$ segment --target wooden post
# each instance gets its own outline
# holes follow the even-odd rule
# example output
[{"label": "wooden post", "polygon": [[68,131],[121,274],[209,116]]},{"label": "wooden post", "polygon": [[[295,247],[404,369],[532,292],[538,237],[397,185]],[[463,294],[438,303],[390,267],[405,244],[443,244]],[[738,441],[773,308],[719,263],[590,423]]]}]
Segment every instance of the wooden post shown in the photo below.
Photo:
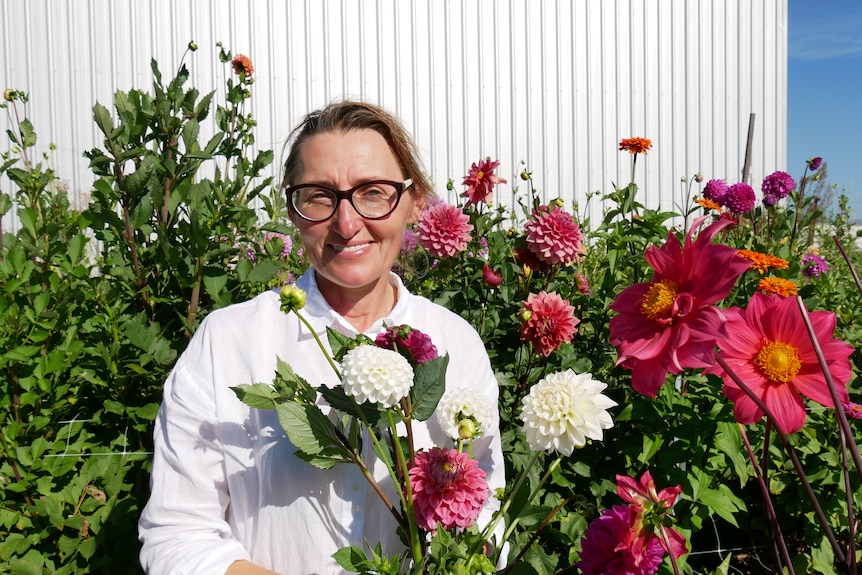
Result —
[{"label": "wooden post", "polygon": [[750,116],[748,130],[744,164],[742,171],[742,182],[748,182],[751,160],[751,150],[753,137],[755,118],[755,114],[751,112]]}]

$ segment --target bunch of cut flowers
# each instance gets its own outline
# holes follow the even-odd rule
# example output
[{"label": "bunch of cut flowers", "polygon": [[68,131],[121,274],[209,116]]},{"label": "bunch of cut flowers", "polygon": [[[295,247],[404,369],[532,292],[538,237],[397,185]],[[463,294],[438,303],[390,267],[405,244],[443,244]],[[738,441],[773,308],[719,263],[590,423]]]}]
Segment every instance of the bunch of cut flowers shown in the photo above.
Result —
[{"label": "bunch of cut flowers", "polygon": [[[608,410],[617,404],[601,393],[607,386],[588,375],[568,370],[547,375],[524,398],[521,415],[524,433],[534,453],[529,464],[502,493],[491,494],[484,472],[472,455],[473,442],[497,424],[497,407],[492,400],[469,388],[446,388],[447,353],[441,356],[427,334],[408,326],[389,326],[375,340],[361,334],[352,338],[328,328],[327,335],[331,355],[320,340],[316,341],[341,382],[341,387],[311,386],[280,359],[273,384],[258,383],[234,387],[239,398],[251,407],[277,410],[282,427],[301,458],[322,469],[338,464],[359,464],[365,477],[393,514],[405,551],[393,556],[384,555],[381,545],[343,548],[333,556],[345,570],[361,573],[396,574],[400,573],[457,574],[492,573],[518,563],[526,549],[507,558],[505,542],[563,458],[591,440],[602,440],[603,431],[614,426]],[[435,416],[452,443],[421,450],[414,449],[412,426]],[[362,441],[371,440],[376,457],[386,465],[390,481],[397,486],[399,501],[390,501],[362,456]],[[306,294],[292,284],[281,289],[282,312],[295,314],[308,326],[301,312]],[[502,499],[500,507],[484,525],[477,524],[481,512],[492,495]],[[543,470],[546,452],[556,452],[556,458]],[[317,400],[321,397],[334,413],[324,414]],[[541,477],[537,483],[527,479],[537,472]],[[510,513],[515,500],[518,513]]]}]

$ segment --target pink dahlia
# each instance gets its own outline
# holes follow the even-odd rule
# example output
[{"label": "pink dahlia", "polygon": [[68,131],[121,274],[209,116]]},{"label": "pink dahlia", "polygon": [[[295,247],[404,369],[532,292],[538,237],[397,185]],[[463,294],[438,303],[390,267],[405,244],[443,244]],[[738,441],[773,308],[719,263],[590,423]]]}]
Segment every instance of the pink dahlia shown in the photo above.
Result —
[{"label": "pink dahlia", "polygon": [[584,236],[573,216],[561,208],[555,206],[549,210],[546,206],[534,211],[532,219],[525,224],[525,229],[528,249],[539,259],[550,264],[570,264],[580,259],[586,252],[583,242]]},{"label": "pink dahlia", "polygon": [[763,196],[763,204],[769,206],[775,205],[780,200],[788,196],[795,187],[795,180],[788,173],[781,171],[777,171],[764,178],[761,189]]},{"label": "pink dahlia", "polygon": [[473,227],[469,222],[469,218],[460,208],[444,203],[440,203],[423,211],[417,225],[419,243],[435,258],[453,257],[465,250]]},{"label": "pink dahlia", "polygon": [[645,540],[642,545],[636,545],[634,540],[638,535],[636,523],[637,514],[628,505],[617,505],[612,508],[603,511],[600,517],[591,522],[585,533],[581,543],[580,561],[578,566],[582,575],[651,575],[656,573],[662,562],[664,550],[657,536],[653,536]]},{"label": "pink dahlia", "polygon": [[428,335],[407,325],[391,326],[376,336],[375,344],[380,347],[406,353],[408,360],[415,364],[421,364],[438,357],[438,351]]},{"label": "pink dahlia", "polygon": [[[727,332],[718,339],[719,353],[740,380],[765,404],[783,431],[792,433],[802,428],[806,415],[803,396],[829,407],[834,407],[830,392],[795,298],[790,298],[754,293],[746,309],[736,307],[725,310]],[[814,311],[809,316],[842,404],[850,401],[846,385],[852,374],[849,358],[854,349],[850,344],[833,338],[837,318],[833,312]],[[739,423],[748,424],[758,422],[764,414],[754,401],[733,380],[718,363],[705,372],[723,376],[725,385],[722,392],[734,403],[734,416]]]},{"label": "pink dahlia", "polygon": [[723,205],[732,213],[738,215],[749,213],[754,207],[756,199],[753,188],[747,183],[742,182],[733,185],[728,188],[724,196]]},{"label": "pink dahlia", "polygon": [[468,454],[447,448],[435,448],[416,454],[415,464],[409,471],[410,484],[413,492],[414,515],[420,527],[431,532],[436,531],[438,524],[447,530],[455,527],[466,529],[474,524],[489,495],[489,488],[485,479],[486,474]]},{"label": "pink dahlia", "polygon": [[523,308],[521,315],[523,321],[519,329],[522,340],[530,342],[542,355],[547,356],[563,344],[572,341],[579,320],[574,315],[574,308],[555,292],[547,293],[543,291],[538,294],[529,294],[527,300],[522,302]]},{"label": "pink dahlia", "polygon": [[501,273],[493,269],[486,263],[484,263],[482,271],[482,275],[483,279],[488,287],[495,288],[502,284],[503,280],[503,277]]},{"label": "pink dahlia", "polygon": [[461,196],[467,198],[466,205],[472,205],[477,206],[483,203],[490,204],[493,193],[493,186],[497,184],[507,183],[505,180],[494,174],[494,170],[499,166],[499,161],[491,161],[489,157],[472,165],[467,176],[463,180],[462,184],[469,187]]},{"label": "pink dahlia", "polygon": [[696,240],[692,241],[693,232],[708,218],[700,217],[686,235],[684,246],[671,231],[662,247],[651,246],[646,250],[645,258],[655,271],[651,281],[630,286],[618,295],[610,307],[620,314],[610,320],[610,341],[618,350],[617,364],[631,369],[634,390],[653,398],[670,373],[677,374],[688,368],[701,368],[713,365],[715,339],[723,333],[724,314],[714,305],[729,294],[737,279],[751,263],[738,256],[735,248],[711,243],[713,236],[731,222],[720,219],[699,233]]}]

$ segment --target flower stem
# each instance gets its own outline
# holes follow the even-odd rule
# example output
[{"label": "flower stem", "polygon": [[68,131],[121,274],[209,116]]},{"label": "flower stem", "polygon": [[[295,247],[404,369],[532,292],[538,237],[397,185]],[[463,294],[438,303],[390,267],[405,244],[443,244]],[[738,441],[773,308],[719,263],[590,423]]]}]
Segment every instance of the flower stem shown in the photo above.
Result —
[{"label": "flower stem", "polygon": [[329,353],[324,346],[316,331],[299,311],[294,309],[293,311],[310,332],[314,338],[338,378],[341,379],[340,371]]},{"label": "flower stem", "polygon": [[787,435],[780,426],[774,415],[759,396],[754,393],[738,376],[720,354],[716,353],[715,358],[717,362],[736,384],[757,406],[773,424],[776,432],[782,442],[807,495],[813,507],[818,520],[836,555],[841,563],[845,563],[845,554],[838,543],[821,506],[809,482],[795,451],[790,443]]},{"label": "flower stem", "polygon": [[[765,504],[767,508],[768,519],[774,535],[773,540],[780,547],[781,557],[788,570],[789,575],[795,575],[786,544],[775,510],[764,475],[758,463],[743,425],[738,423],[739,429],[744,442],[749,459],[754,469],[756,478]],[[768,450],[765,444],[764,451]]]},{"label": "flower stem", "polygon": [[845,261],[849,267],[858,291],[862,294],[862,282],[856,270],[844,248],[837,235],[833,235],[833,239],[838,249]]}]

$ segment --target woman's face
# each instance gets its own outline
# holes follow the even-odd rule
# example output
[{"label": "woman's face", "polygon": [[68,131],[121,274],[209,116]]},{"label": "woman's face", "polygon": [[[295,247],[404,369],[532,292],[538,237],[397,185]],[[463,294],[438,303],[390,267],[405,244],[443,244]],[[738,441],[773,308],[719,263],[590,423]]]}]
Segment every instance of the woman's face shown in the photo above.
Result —
[{"label": "woman's face", "polygon": [[[306,256],[317,272],[317,282],[323,294],[329,298],[337,292],[343,293],[352,292],[361,296],[380,288],[388,282],[388,274],[400,252],[403,233],[407,225],[417,220],[424,206],[424,196],[413,188],[404,192],[395,211],[383,219],[369,220],[360,216],[349,202],[341,200],[335,214],[328,220],[321,222],[309,222],[291,212],[291,219],[300,231]],[[321,184],[335,189],[346,190],[367,181],[378,180],[404,181],[406,177],[384,138],[378,132],[368,129],[318,134],[307,139],[300,150],[301,172],[299,183]]]}]

